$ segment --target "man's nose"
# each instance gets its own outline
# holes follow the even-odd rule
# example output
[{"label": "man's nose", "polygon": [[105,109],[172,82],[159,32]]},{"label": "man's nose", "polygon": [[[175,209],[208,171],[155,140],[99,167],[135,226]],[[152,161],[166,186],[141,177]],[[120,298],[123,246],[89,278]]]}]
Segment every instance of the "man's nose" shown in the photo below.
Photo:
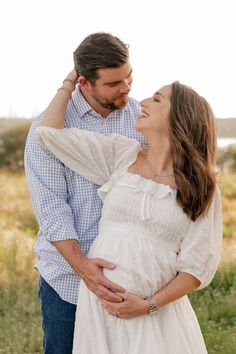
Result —
[{"label": "man's nose", "polygon": [[120,92],[123,93],[129,93],[129,92],[131,88],[131,81],[129,80],[124,80],[120,89]]}]

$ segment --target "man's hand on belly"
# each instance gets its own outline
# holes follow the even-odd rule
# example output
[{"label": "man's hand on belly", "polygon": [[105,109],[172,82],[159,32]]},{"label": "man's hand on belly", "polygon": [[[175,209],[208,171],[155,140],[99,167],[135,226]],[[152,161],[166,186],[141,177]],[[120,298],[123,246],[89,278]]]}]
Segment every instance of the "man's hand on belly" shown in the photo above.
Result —
[{"label": "man's hand on belly", "polygon": [[111,281],[103,275],[103,268],[112,270],[117,266],[114,264],[106,261],[100,258],[90,258],[84,257],[79,266],[78,273],[85,283],[89,290],[93,292],[100,299],[109,301],[117,303],[123,301],[122,297],[114,293],[117,292],[124,293],[125,291],[123,288],[116,284]]},{"label": "man's hand on belly", "polygon": [[53,244],[70,265],[73,270],[80,275],[83,280],[88,288],[99,298],[104,300],[111,301],[116,303],[122,301],[122,297],[114,293],[118,292],[122,293],[126,291],[118,285],[114,283],[104,276],[103,272],[103,268],[112,270],[117,266],[100,258],[87,258],[83,253],[79,245],[78,241],[74,239],[69,240],[65,240],[53,242]]}]

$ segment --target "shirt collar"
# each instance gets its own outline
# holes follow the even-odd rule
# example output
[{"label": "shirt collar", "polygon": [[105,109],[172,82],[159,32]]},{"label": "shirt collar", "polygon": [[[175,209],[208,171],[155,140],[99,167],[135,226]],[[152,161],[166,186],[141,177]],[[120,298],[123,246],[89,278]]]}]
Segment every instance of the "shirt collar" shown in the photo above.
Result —
[{"label": "shirt collar", "polygon": [[77,111],[80,117],[83,117],[86,113],[94,111],[87,101],[86,101],[81,92],[79,85],[78,85],[75,90],[73,94],[72,95],[72,100],[73,104]]}]

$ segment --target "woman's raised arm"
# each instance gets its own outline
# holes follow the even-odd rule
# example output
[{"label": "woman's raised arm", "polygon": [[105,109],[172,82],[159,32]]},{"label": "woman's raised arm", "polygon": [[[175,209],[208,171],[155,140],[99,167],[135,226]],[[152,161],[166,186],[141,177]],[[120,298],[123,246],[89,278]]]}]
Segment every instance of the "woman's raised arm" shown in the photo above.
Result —
[{"label": "woman's raised arm", "polygon": [[64,120],[66,108],[69,101],[71,97],[71,95],[74,90],[78,80],[78,76],[74,68],[67,76],[65,80],[63,81],[63,85],[58,89],[56,94],[53,98],[46,110],[42,119],[40,126],[45,126],[60,129],[64,129]]}]

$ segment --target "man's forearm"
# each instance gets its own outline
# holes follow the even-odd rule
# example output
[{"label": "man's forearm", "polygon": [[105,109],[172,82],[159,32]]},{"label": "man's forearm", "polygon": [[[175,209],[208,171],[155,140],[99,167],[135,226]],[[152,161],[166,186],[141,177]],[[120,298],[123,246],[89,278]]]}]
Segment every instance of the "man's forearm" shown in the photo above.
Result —
[{"label": "man's forearm", "polygon": [[69,240],[59,241],[53,242],[53,244],[64,258],[65,258],[75,272],[82,278],[89,290],[102,299],[106,299],[110,301],[118,302],[123,301],[121,297],[115,294],[116,291],[122,292],[126,291],[122,287],[112,282],[103,275],[103,267],[111,270],[115,268],[115,265],[100,258],[96,258],[92,259],[85,256],[80,248],[79,243],[74,239]]},{"label": "man's forearm", "polygon": [[81,261],[82,262],[85,258],[85,256],[82,251],[77,240],[73,239],[68,239],[70,240],[56,241],[52,242],[52,243],[56,248],[60,254],[64,257],[74,271],[79,274]]}]

